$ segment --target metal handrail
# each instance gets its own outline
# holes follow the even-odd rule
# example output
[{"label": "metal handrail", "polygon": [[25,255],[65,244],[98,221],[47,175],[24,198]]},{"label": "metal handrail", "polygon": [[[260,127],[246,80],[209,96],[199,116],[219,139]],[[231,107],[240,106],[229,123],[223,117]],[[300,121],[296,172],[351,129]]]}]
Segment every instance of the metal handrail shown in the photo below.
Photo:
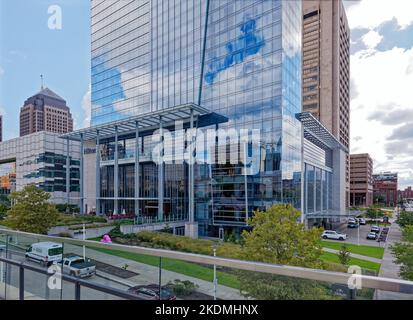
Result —
[{"label": "metal handrail", "polygon": [[363,287],[388,291],[413,294],[413,282],[404,280],[363,275],[355,275],[348,273],[336,272],[317,269],[265,263],[235,259],[210,256],[169,250],[117,244],[113,244],[104,243],[88,240],[82,240],[52,236],[42,235],[0,228],[0,232],[9,235],[32,237],[41,240],[52,241],[82,246],[86,246],[90,248],[100,248],[111,249],[126,252],[135,253],[196,263],[214,266],[213,265],[230,268],[292,277],[313,280],[341,284],[347,284],[355,277],[362,281]]},{"label": "metal handrail", "polygon": [[[102,285],[98,283],[91,282],[78,278],[71,276],[63,274],[60,274],[62,281],[66,281],[75,284],[75,299],[80,301],[80,288],[84,287],[105,293],[110,294],[117,297],[132,300],[141,300],[136,296],[131,294],[126,291]],[[46,269],[43,269],[39,267],[26,264],[25,262],[18,261],[6,258],[0,257],[0,261],[14,266],[19,267],[19,299],[24,301],[24,270],[28,270],[45,275],[52,276],[56,273],[54,272],[50,272]]]}]

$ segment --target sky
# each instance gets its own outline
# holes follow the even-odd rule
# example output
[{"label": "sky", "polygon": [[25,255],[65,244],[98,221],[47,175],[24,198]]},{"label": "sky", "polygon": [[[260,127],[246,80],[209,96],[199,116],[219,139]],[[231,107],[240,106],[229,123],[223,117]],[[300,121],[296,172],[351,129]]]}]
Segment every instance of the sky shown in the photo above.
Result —
[{"label": "sky", "polygon": [[[413,185],[413,0],[366,0],[356,1],[344,0],[351,31],[351,125],[350,129],[352,153],[369,153],[374,161],[374,171],[399,171],[399,188]],[[18,122],[19,110],[25,99],[40,91],[40,74],[44,75],[45,85],[67,100],[75,121],[75,128],[82,128],[90,122],[90,9],[88,0],[0,0],[0,114],[3,114],[3,133],[4,139],[16,138],[19,133]],[[48,10],[51,5],[59,5],[62,9],[62,26],[60,30],[49,29],[48,24],[50,16]]]}]

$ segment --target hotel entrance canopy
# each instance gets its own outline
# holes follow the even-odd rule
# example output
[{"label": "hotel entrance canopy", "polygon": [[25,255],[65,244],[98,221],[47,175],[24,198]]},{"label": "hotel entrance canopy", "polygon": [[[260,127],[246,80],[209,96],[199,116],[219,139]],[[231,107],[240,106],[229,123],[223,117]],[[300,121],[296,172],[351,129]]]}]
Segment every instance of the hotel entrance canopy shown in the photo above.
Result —
[{"label": "hotel entrance canopy", "polygon": [[77,141],[85,140],[84,141],[96,139],[99,135],[100,138],[107,136],[115,136],[117,129],[117,134],[120,135],[135,132],[137,124],[139,132],[154,130],[158,129],[161,122],[164,128],[174,124],[177,121],[183,121],[191,119],[191,116],[197,118],[198,123],[198,127],[227,122],[228,120],[226,117],[213,112],[205,108],[195,104],[184,104],[152,112],[149,112],[134,116],[121,120],[111,122],[82,129],[62,135],[61,138]]}]

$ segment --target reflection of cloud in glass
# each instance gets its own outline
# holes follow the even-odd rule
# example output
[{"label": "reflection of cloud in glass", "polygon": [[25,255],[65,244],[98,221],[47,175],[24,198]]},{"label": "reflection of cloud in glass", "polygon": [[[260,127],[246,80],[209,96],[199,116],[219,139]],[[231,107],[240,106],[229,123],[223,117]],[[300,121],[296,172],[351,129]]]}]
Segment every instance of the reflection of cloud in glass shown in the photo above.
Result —
[{"label": "reflection of cloud in glass", "polygon": [[205,80],[208,84],[212,84],[218,73],[219,73],[229,68],[234,65],[243,62],[247,57],[258,53],[261,48],[265,45],[265,41],[259,36],[255,34],[256,28],[256,20],[250,19],[241,25],[240,29],[242,34],[238,39],[228,42],[225,46],[227,54],[221,62],[217,59],[212,62],[209,66],[209,71],[205,75]]}]

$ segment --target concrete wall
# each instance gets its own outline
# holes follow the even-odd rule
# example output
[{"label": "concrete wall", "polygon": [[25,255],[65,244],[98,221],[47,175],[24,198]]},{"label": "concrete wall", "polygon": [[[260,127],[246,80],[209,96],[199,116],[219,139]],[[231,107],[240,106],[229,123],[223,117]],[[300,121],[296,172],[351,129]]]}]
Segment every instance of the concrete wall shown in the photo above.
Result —
[{"label": "concrete wall", "polygon": [[343,150],[339,149],[333,149],[333,164],[332,187],[332,209],[338,211],[344,215],[346,206],[346,185],[345,181],[346,177],[346,154]]}]

